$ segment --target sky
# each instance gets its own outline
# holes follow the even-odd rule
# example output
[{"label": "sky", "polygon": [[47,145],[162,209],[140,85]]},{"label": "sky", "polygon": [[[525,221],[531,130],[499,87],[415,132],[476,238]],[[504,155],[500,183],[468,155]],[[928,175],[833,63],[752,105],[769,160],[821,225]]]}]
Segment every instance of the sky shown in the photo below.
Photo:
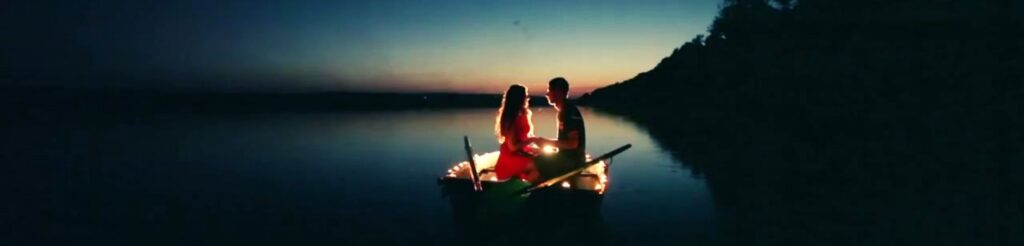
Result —
[{"label": "sky", "polygon": [[0,28],[7,34],[0,38],[0,83],[19,85],[51,85],[73,87],[112,87],[246,91],[335,91],[340,90],[499,93],[512,83],[528,85],[531,94],[542,94],[547,81],[558,76],[567,78],[576,94],[628,79],[655,66],[660,60],[694,36],[705,32],[718,11],[718,0],[636,1],[350,1],[322,1],[306,0],[284,1],[14,1],[0,10]]}]

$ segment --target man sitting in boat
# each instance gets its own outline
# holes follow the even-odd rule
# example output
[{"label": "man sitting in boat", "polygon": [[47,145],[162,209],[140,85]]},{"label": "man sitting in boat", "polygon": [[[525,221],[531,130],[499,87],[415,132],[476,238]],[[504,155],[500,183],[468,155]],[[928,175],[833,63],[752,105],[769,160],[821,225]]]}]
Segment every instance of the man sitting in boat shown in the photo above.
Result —
[{"label": "man sitting in boat", "polygon": [[543,148],[557,147],[558,153],[551,155],[540,155],[534,160],[534,164],[542,177],[546,179],[558,176],[571,171],[585,164],[585,148],[586,144],[585,129],[582,115],[575,105],[567,99],[569,88],[568,81],[560,76],[549,81],[546,97],[549,103],[558,111],[557,117],[558,139],[538,138],[533,138],[532,141]]}]

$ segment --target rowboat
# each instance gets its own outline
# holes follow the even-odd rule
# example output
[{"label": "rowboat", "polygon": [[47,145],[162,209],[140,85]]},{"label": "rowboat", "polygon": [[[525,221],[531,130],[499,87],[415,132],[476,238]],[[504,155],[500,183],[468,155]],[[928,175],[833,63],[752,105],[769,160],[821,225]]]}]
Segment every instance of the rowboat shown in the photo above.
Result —
[{"label": "rowboat", "polygon": [[[442,189],[442,194],[451,204],[452,218],[461,239],[468,245],[505,245],[517,244],[532,245],[536,244],[555,245],[575,244],[602,245],[606,240],[602,235],[607,230],[601,218],[600,205],[609,186],[608,175],[612,157],[630,148],[628,144],[594,158],[587,156],[588,161],[576,169],[559,176],[529,183],[519,179],[498,180],[494,168],[499,155],[498,151],[479,154],[473,152],[469,139],[464,137],[466,161],[456,163],[437,180]],[[541,155],[550,155],[558,151],[551,148],[542,148]]]}]

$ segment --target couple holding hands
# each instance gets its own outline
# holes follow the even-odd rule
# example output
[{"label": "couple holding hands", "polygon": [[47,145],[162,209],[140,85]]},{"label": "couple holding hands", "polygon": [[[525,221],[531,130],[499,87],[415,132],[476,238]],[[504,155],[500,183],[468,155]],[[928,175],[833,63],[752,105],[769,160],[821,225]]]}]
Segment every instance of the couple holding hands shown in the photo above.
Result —
[{"label": "couple holding hands", "polygon": [[[558,77],[549,81],[546,96],[548,103],[558,111],[557,118],[558,135],[556,139],[537,137],[533,135],[532,113],[529,107],[529,98],[526,87],[518,84],[511,85],[504,93],[501,108],[499,108],[495,126],[495,132],[501,145],[500,152],[495,168],[498,180],[505,180],[511,178],[517,178],[532,182],[542,178],[546,179],[566,173],[582,165],[585,160],[585,129],[582,115],[573,103],[568,101],[569,84],[564,78]],[[557,148],[557,153],[550,155],[538,155],[543,149]]]}]

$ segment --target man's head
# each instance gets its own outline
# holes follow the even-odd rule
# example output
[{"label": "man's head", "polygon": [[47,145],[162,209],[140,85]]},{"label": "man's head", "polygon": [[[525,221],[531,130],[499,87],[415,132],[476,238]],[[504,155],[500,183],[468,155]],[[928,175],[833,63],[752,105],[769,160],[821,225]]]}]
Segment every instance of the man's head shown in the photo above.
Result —
[{"label": "man's head", "polygon": [[569,90],[569,85],[566,79],[561,77],[557,77],[549,81],[546,97],[550,105],[558,105],[564,102],[567,97]]}]

